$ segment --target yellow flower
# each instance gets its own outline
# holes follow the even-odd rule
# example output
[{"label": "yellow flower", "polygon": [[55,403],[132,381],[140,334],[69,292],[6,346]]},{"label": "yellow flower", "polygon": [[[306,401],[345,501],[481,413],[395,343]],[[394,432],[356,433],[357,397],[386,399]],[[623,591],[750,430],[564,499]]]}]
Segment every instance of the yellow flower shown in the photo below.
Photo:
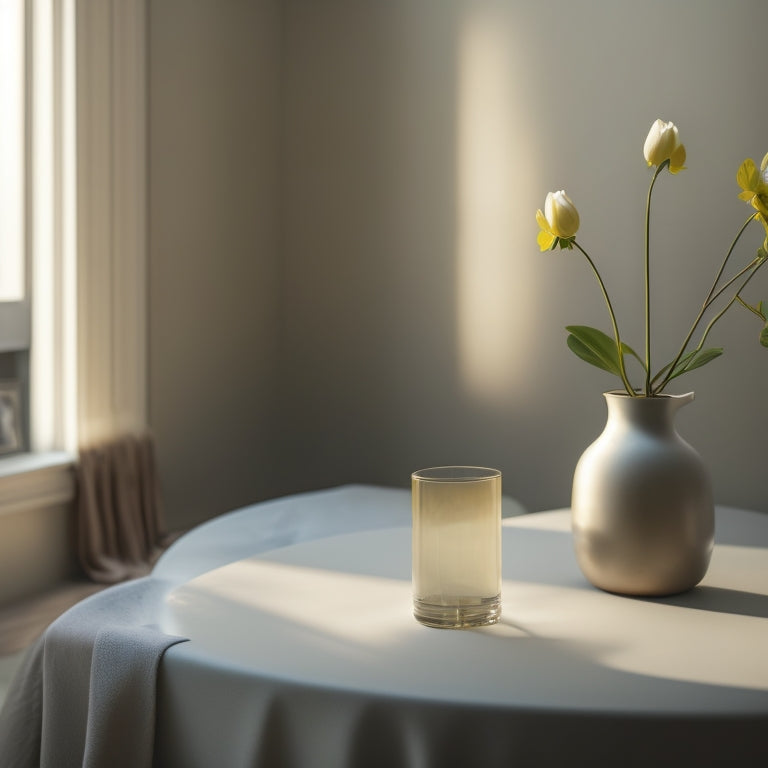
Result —
[{"label": "yellow flower", "polygon": [[537,238],[541,251],[546,251],[553,247],[558,239],[567,240],[574,237],[579,227],[580,221],[578,212],[573,203],[564,191],[560,191],[547,193],[544,212],[537,210],[536,219],[541,230]]},{"label": "yellow flower", "polygon": [[660,166],[664,161],[669,160],[669,171],[674,174],[684,169],[686,154],[684,145],[680,142],[678,130],[674,123],[657,119],[651,127],[644,145],[644,156],[649,166]]},{"label": "yellow flower", "polygon": [[737,173],[737,182],[743,191],[739,195],[740,199],[750,202],[755,209],[760,212],[764,225],[768,220],[768,154],[766,154],[762,161],[759,171],[751,158],[744,160]]},{"label": "yellow flower", "polygon": [[766,232],[766,236],[762,247],[764,251],[768,253],[768,217],[761,214],[758,218],[763,225]]}]

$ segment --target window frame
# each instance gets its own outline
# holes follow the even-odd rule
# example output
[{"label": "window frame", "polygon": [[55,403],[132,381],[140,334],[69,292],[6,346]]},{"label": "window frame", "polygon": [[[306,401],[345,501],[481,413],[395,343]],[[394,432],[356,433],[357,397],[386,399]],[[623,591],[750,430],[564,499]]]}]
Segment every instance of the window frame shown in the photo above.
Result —
[{"label": "window frame", "polygon": [[[72,468],[79,448],[124,432],[146,430],[147,185],[146,152],[147,83],[147,0],[101,0],[97,4],[72,0],[25,0],[27,53],[26,100],[26,301],[29,360],[30,452],[0,459],[0,514],[71,501],[75,492]],[[41,52],[49,45],[50,62]],[[16,337],[23,340],[23,326]]]}]

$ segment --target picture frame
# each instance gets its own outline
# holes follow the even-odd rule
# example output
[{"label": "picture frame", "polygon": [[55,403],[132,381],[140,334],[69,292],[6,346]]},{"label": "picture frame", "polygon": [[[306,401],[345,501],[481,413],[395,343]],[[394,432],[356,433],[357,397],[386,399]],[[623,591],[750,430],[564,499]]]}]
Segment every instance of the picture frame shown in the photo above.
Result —
[{"label": "picture frame", "polygon": [[20,451],[23,445],[22,436],[22,427],[20,382],[13,380],[0,381],[0,455]]}]

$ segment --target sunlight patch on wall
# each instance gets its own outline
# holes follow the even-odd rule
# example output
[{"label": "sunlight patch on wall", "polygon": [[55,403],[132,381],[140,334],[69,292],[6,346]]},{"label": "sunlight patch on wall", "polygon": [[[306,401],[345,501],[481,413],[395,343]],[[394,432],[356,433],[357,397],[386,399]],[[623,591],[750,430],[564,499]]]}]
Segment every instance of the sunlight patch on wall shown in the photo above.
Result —
[{"label": "sunlight patch on wall", "polygon": [[524,69],[515,63],[514,27],[507,13],[497,7],[478,5],[467,14],[460,29],[458,58],[457,173],[457,322],[458,356],[462,381],[470,395],[500,403],[518,395],[526,379],[525,360],[531,355],[532,305],[534,294],[531,284],[533,263],[529,256],[536,230],[530,205],[524,195],[533,171],[531,127],[516,81],[521,79]]}]

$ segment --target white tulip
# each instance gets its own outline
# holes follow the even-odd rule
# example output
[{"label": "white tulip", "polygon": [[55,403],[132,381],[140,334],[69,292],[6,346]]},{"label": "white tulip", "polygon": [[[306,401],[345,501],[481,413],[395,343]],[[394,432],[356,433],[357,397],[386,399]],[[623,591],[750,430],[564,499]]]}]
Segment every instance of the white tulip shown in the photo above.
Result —
[{"label": "white tulip", "polygon": [[553,234],[560,238],[569,238],[574,236],[579,229],[580,221],[578,212],[573,203],[564,191],[548,192],[545,203],[545,217]]},{"label": "white tulip", "polygon": [[652,126],[645,141],[644,148],[644,156],[649,166],[660,166],[665,160],[670,160],[670,171],[680,170],[685,160],[685,150],[679,138],[678,128],[671,122],[667,122],[657,119]]}]

